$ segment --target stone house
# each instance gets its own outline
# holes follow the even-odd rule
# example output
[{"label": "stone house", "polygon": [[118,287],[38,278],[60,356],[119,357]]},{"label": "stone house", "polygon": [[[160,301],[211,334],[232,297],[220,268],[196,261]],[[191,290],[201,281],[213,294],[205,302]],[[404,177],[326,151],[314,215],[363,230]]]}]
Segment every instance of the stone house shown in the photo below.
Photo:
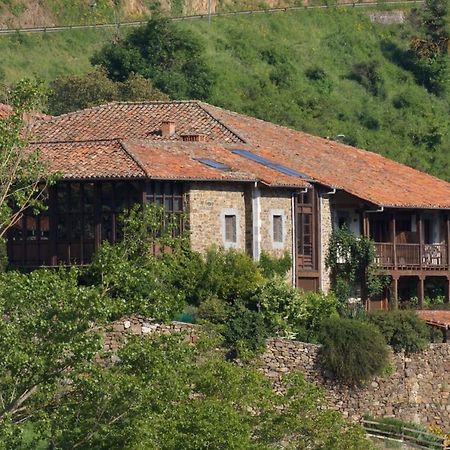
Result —
[{"label": "stone house", "polygon": [[425,281],[429,276],[445,279],[449,298],[450,269],[450,184],[373,153],[229,111],[197,101],[175,101],[171,102],[113,103],[60,116],[37,118],[32,126],[31,148],[38,149],[49,162],[51,169],[62,174],[62,179],[48,192],[49,209],[38,217],[26,213],[10,232],[8,243],[10,264],[22,267],[54,266],[61,264],[87,264],[103,239],[114,242],[118,239],[117,216],[125,208],[140,202],[156,202],[180,219],[180,227],[189,227],[192,248],[203,252],[213,244],[247,251],[256,261],[263,251],[273,255],[292,254],[292,282],[301,289],[328,291],[330,283],[324,261],[333,228],[346,224],[357,234],[370,237],[376,242],[377,262],[393,276],[393,296],[412,285],[417,286],[419,298],[423,302]]}]

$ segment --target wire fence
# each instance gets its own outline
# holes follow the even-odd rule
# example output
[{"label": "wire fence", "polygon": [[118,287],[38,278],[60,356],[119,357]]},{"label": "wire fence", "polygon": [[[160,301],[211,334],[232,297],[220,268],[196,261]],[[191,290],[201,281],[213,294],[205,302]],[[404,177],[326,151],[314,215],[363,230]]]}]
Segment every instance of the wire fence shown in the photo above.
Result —
[{"label": "wire fence", "polygon": [[[355,2],[330,5],[310,5],[273,8],[268,8],[249,10],[244,10],[206,14],[201,14],[172,17],[169,20],[176,21],[209,19],[212,17],[222,17],[246,15],[270,13],[269,14],[293,11],[321,9],[328,9],[340,7],[353,8],[372,8],[376,6],[384,6],[406,5],[423,4],[425,0],[401,0],[397,1],[382,1],[384,2],[375,1],[360,3]],[[49,26],[22,28],[14,28],[0,29],[0,35],[5,35],[19,33],[47,33],[69,31],[74,30],[128,27],[138,27],[146,24],[148,20],[142,20],[138,21],[131,21],[108,23],[101,23],[78,25],[56,26]]]},{"label": "wire fence", "polygon": [[371,420],[363,420],[362,424],[369,436],[380,439],[405,443],[410,444],[416,448],[428,450],[450,450],[450,444],[447,439],[438,435],[417,429],[409,428],[405,426],[401,426],[384,422]]}]

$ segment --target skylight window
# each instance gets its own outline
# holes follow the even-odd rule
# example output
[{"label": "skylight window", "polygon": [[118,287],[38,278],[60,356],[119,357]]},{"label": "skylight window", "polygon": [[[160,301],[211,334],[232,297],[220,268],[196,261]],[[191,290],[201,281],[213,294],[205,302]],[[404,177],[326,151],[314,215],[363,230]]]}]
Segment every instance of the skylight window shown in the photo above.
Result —
[{"label": "skylight window", "polygon": [[245,150],[236,149],[231,152],[233,153],[272,169],[289,176],[300,178],[307,180],[311,180],[311,178],[305,174],[275,162],[262,157],[253,153],[249,151]]},{"label": "skylight window", "polygon": [[198,161],[207,166],[218,170],[226,171],[230,171],[232,169],[227,165],[211,159],[205,158],[197,158],[197,162]]}]

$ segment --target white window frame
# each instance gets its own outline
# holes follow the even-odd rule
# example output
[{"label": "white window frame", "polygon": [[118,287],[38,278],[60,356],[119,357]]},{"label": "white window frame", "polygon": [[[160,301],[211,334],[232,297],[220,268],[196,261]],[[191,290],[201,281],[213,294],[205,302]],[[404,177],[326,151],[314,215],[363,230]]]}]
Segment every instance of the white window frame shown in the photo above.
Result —
[{"label": "white window frame", "polygon": [[[281,209],[271,209],[269,212],[269,233],[272,245],[272,249],[281,250],[285,249],[286,235],[286,215],[285,210]],[[282,216],[282,242],[274,241],[274,216]]]},{"label": "white window frame", "polygon": [[[238,213],[237,209],[233,208],[226,208],[221,210],[220,218],[221,226],[221,230],[223,246],[226,249],[235,249],[240,247],[239,242],[240,244],[240,216]],[[226,241],[226,231],[225,216],[231,216],[236,216],[236,242]]]}]

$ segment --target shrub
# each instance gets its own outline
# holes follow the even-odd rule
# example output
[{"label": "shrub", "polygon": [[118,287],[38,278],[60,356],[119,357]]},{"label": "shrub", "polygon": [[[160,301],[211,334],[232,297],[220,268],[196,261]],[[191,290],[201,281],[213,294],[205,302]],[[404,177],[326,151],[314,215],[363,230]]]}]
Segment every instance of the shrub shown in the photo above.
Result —
[{"label": "shrub", "polygon": [[250,352],[252,354],[262,352],[265,348],[265,341],[267,334],[262,314],[248,309],[241,304],[236,304],[231,308],[224,332],[225,343],[236,355],[245,356]]},{"label": "shrub", "polygon": [[200,276],[196,291],[193,296],[192,300],[195,304],[199,304],[204,300],[212,297],[216,297],[232,304],[236,301],[247,298],[263,281],[263,277],[259,268],[247,254],[238,251],[218,249],[213,247],[207,252],[205,266],[203,272]]},{"label": "shrub", "polygon": [[368,314],[367,319],[369,322],[377,326],[385,338],[388,344],[397,352],[404,350],[409,353],[421,351],[425,348],[431,337],[430,332],[424,321],[420,319],[414,311],[400,310],[388,312],[379,311]]},{"label": "shrub", "polygon": [[260,257],[259,266],[261,272],[264,277],[269,278],[273,277],[277,275],[283,277],[287,274],[290,269],[292,264],[292,260],[290,254],[286,251],[283,256],[278,258],[277,257],[273,257],[266,253],[262,252]]},{"label": "shrub", "polygon": [[302,293],[287,283],[280,277],[278,276],[271,279],[257,290],[252,299],[262,313],[268,329],[272,333],[280,335],[294,336],[298,339],[305,340],[311,342],[316,342],[318,338],[318,334],[323,321],[337,314],[338,301],[334,295],[327,295],[319,293]]},{"label": "shrub", "polygon": [[388,348],[382,335],[375,325],[365,322],[351,319],[331,318],[324,323],[320,338],[322,345],[321,356],[325,369],[331,372],[334,378],[350,385],[364,383],[374,376],[381,374],[388,363]]},{"label": "shrub", "polygon": [[382,77],[379,72],[379,62],[372,60],[371,61],[354,64],[350,73],[349,78],[357,82],[373,95],[376,96],[384,96],[385,92],[384,87],[384,81]]},{"label": "shrub", "polygon": [[197,312],[198,318],[212,323],[217,324],[224,323],[228,317],[229,312],[229,308],[228,304],[221,300],[216,297],[212,297],[203,301],[199,306]]}]

